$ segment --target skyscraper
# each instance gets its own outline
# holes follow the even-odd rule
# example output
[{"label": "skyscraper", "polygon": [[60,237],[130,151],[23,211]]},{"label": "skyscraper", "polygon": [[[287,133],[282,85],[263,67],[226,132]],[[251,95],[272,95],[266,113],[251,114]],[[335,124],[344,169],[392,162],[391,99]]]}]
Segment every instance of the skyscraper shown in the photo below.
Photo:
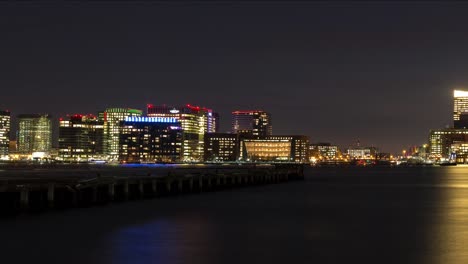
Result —
[{"label": "skyscraper", "polygon": [[0,111],[0,158],[3,156],[7,156],[9,153],[10,131],[10,112],[8,111]]},{"label": "skyscraper", "polygon": [[156,106],[149,104],[147,108],[147,113],[149,117],[167,117],[176,118],[181,124],[183,132],[183,161],[193,161],[195,162],[202,161],[204,156],[204,134],[216,132],[219,123],[218,119],[219,117],[212,109],[204,108],[206,107],[193,106],[189,104],[177,107],[162,105],[164,106]]},{"label": "skyscraper", "polygon": [[463,128],[468,128],[468,91],[456,90],[454,90],[454,111],[453,116],[454,128],[458,129]]},{"label": "skyscraper", "polygon": [[100,118],[103,122],[104,136],[103,134],[104,146],[104,153],[111,159],[117,160],[119,153],[119,142],[121,131],[121,124],[125,119],[127,117],[138,117],[142,115],[142,111],[141,110],[126,108],[107,108],[104,112],[100,113]]},{"label": "skyscraper", "polygon": [[21,153],[27,154],[35,152],[50,152],[52,145],[52,122],[50,114],[23,114],[18,116],[19,123],[18,136],[18,151]]},{"label": "skyscraper", "polygon": [[271,115],[266,112],[258,110],[250,110],[248,111],[236,111],[232,112],[232,133],[245,134],[255,137],[264,137],[272,135]]},{"label": "skyscraper", "polygon": [[103,154],[103,122],[98,120],[96,116],[90,115],[75,114],[65,119],[61,118],[59,122],[59,157],[66,161],[78,161],[83,160],[85,161],[98,155]]}]

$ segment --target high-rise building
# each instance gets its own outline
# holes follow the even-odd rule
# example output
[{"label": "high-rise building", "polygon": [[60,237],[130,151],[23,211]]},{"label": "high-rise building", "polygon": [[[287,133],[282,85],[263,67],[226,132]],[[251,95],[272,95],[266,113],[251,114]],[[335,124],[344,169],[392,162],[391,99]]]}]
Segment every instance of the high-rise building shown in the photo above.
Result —
[{"label": "high-rise building", "polygon": [[103,122],[98,120],[96,116],[90,115],[74,114],[65,119],[60,117],[59,124],[59,157],[66,161],[86,161],[93,158],[98,158],[98,156],[103,154]]},{"label": "high-rise building", "polygon": [[238,144],[239,140],[237,134],[223,133],[206,133],[205,136],[204,150],[205,156],[205,161],[236,161],[238,158],[239,148]]},{"label": "high-rise building", "polygon": [[272,135],[272,128],[271,115],[263,111],[253,110],[251,111],[236,111],[232,112],[232,133],[239,134],[249,135],[260,138]]},{"label": "high-rise building", "polygon": [[468,91],[456,90],[454,90],[454,109],[453,116],[454,128],[458,129],[461,128],[468,128]]},{"label": "high-rise building", "polygon": [[49,153],[52,147],[52,122],[50,114],[23,114],[18,116],[19,125],[18,132],[18,152],[25,154],[29,154],[35,152],[44,152]]},{"label": "high-rise building", "polygon": [[161,106],[156,106],[149,104],[147,107],[147,113],[148,117],[160,117],[175,118],[181,125],[183,132],[183,156],[182,160],[188,162],[196,162],[203,161],[204,153],[204,137],[205,133],[210,133],[217,132],[217,129],[219,121],[219,116],[211,109],[189,105],[176,107],[163,105]]},{"label": "high-rise building", "polygon": [[9,152],[10,132],[11,119],[10,118],[10,112],[8,111],[0,111],[0,158],[6,156],[8,156]]},{"label": "high-rise building", "polygon": [[121,131],[121,122],[125,120],[126,117],[137,117],[142,116],[142,111],[140,110],[128,108],[108,108],[103,112],[99,114],[99,119],[103,121],[103,135],[104,145],[103,143],[104,150],[104,154],[107,155],[107,158],[113,160],[117,160],[119,155],[119,142]]},{"label": "high-rise building", "polygon": [[256,139],[248,138],[240,139],[240,146],[241,150],[240,155],[241,160],[253,162],[259,161],[270,162],[290,162],[305,163],[309,162],[309,138],[306,136],[297,135],[295,136],[269,136]]},{"label": "high-rise building", "polygon": [[182,144],[183,134],[180,124],[175,118],[163,117],[127,117],[122,123],[122,131],[120,137],[120,143],[119,160],[126,162],[179,162],[182,157]]}]

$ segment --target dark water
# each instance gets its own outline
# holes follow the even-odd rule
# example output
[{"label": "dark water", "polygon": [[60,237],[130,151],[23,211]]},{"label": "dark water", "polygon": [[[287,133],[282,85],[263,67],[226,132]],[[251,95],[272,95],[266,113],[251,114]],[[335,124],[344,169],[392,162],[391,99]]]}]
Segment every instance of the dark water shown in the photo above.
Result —
[{"label": "dark water", "polygon": [[212,193],[124,203],[107,206],[55,212],[12,219],[0,220],[0,263],[114,263],[118,264],[135,263],[383,263],[468,263],[468,167],[434,167],[430,168],[336,168],[308,169],[306,181]]}]

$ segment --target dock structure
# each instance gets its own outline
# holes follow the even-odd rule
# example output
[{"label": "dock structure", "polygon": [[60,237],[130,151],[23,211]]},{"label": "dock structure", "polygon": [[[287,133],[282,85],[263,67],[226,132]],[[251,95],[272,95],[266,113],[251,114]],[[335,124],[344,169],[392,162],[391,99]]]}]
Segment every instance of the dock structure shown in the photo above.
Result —
[{"label": "dock structure", "polygon": [[302,165],[295,164],[267,165],[193,166],[171,166],[155,167],[149,166],[121,167],[103,166],[99,167],[85,166],[45,168],[41,167],[27,168],[11,168],[4,170],[0,170],[0,213],[12,213],[83,207],[130,200],[145,199],[191,193],[197,193],[250,186],[270,184],[304,179],[303,169]]}]

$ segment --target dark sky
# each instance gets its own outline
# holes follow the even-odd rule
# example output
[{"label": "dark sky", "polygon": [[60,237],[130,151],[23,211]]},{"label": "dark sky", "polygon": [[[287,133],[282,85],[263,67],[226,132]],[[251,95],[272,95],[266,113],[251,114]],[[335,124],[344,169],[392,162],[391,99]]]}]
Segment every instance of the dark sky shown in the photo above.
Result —
[{"label": "dark sky", "polygon": [[430,128],[439,128],[451,123],[452,102],[451,93],[454,88],[468,87],[468,3],[416,2],[410,3],[320,2],[232,2],[214,3],[164,2],[160,3],[142,2],[129,3],[104,1],[97,3],[40,4],[26,3],[0,3],[0,85],[1,89],[0,108],[9,109],[15,115],[22,113],[50,113],[57,117],[69,113],[94,113],[107,107],[131,107],[143,109],[147,103],[176,105],[188,103],[212,108],[221,114],[223,132],[229,129],[231,111],[241,109],[263,109],[272,112],[274,134],[306,134],[314,141],[327,141],[344,146],[353,145],[358,138],[363,145],[377,145],[384,151],[400,152],[405,146],[425,143]]}]

